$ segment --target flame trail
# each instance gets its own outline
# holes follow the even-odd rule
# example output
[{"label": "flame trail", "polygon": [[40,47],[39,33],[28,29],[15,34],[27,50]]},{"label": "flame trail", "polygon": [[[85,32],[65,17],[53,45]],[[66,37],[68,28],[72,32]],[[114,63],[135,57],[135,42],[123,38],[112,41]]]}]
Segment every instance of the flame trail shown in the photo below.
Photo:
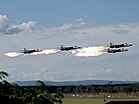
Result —
[{"label": "flame trail", "polygon": [[20,55],[21,55],[21,53],[13,52],[9,52],[4,55],[11,57],[16,57]]},{"label": "flame trail", "polygon": [[97,56],[101,55],[105,53],[104,51],[105,47],[103,46],[92,46],[94,47],[89,47],[75,50],[72,51],[72,54],[76,56],[83,57],[96,56]]}]

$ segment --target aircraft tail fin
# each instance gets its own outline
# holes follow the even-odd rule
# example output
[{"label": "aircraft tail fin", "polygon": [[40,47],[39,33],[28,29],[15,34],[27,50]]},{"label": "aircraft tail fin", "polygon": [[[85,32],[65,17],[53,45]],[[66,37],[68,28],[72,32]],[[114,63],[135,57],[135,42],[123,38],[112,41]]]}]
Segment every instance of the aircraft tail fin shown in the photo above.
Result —
[{"label": "aircraft tail fin", "polygon": [[111,41],[110,44],[110,46],[113,46],[114,45]]},{"label": "aircraft tail fin", "polygon": [[61,49],[63,49],[65,47],[62,45],[60,45]]},{"label": "aircraft tail fin", "polygon": [[24,52],[28,51],[26,50],[28,49],[24,48]]}]

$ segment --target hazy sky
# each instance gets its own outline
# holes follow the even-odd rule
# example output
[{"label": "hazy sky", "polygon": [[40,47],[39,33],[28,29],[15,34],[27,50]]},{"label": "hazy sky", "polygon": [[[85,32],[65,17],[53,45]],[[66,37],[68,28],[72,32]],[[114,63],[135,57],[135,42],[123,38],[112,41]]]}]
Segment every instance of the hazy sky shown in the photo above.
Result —
[{"label": "hazy sky", "polygon": [[[139,59],[139,18],[139,0],[43,0],[39,1],[29,0],[25,0],[21,1],[17,0],[0,0],[0,48],[1,46],[0,55],[0,68],[11,75],[6,79],[10,81],[27,80],[53,80],[57,81],[66,80],[129,80],[139,80],[139,63],[138,65]],[[20,55],[20,56],[11,58],[4,55],[5,53],[14,51],[19,52],[25,47],[31,49],[38,48],[45,49],[57,49],[62,44],[67,46],[76,45],[83,47],[104,46],[108,46],[110,42],[119,43],[131,43],[135,46],[129,48],[128,52],[114,54],[110,54],[106,53],[102,55],[96,57],[92,56],[88,57],[78,57],[73,55],[71,51],[69,52],[58,52],[54,54],[32,55]]]}]

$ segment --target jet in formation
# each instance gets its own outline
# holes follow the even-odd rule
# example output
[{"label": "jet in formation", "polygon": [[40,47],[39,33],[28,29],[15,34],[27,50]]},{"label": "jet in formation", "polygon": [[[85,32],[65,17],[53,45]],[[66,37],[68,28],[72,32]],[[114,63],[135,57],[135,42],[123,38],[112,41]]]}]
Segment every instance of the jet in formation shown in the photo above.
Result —
[{"label": "jet in formation", "polygon": [[[128,43],[122,44],[113,44],[111,41],[109,48],[107,50],[108,54],[109,53],[124,52],[129,50],[128,49],[124,49],[120,47],[129,47],[134,45],[130,44],[126,44]],[[76,46],[65,46],[61,45],[60,48],[61,51],[66,51],[79,49],[82,47]],[[44,50],[40,49],[36,48],[38,49],[27,49],[25,47],[22,53],[26,54],[30,54],[36,52],[40,52]],[[119,49],[116,49],[117,48]]]},{"label": "jet in formation", "polygon": [[120,49],[114,49],[108,48],[108,51],[106,52],[110,53],[123,52],[128,51],[128,49],[122,49],[124,48]]},{"label": "jet in formation", "polygon": [[25,48],[24,47],[24,51],[22,53],[26,54],[30,54],[36,52],[40,52],[44,50],[39,49],[29,49],[29,50]]},{"label": "jet in formation", "polygon": [[134,45],[126,43],[124,44],[114,44],[111,42],[110,41],[110,46],[108,47],[112,48],[116,48],[127,47],[133,46]]},{"label": "jet in formation", "polygon": [[[128,49],[124,49],[120,47],[129,47],[134,45],[126,43],[124,44],[114,44],[111,42],[110,41],[110,45],[107,51],[109,53],[123,52],[128,51]],[[117,50],[117,48],[118,48],[118,49]]]},{"label": "jet in formation", "polygon": [[71,46],[65,47],[62,45],[61,44],[60,50],[63,51],[67,51],[71,50],[80,49],[82,47],[75,46]]}]

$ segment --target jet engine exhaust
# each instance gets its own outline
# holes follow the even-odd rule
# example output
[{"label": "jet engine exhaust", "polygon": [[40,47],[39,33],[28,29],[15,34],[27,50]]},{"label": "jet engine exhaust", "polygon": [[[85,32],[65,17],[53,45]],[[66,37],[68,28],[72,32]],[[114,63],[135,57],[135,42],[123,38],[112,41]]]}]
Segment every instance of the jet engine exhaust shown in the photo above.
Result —
[{"label": "jet engine exhaust", "polygon": [[75,50],[72,51],[72,54],[79,57],[86,57],[95,56],[99,56],[105,53],[105,51],[104,53],[105,47],[103,46],[92,46],[94,47],[89,47]]}]

